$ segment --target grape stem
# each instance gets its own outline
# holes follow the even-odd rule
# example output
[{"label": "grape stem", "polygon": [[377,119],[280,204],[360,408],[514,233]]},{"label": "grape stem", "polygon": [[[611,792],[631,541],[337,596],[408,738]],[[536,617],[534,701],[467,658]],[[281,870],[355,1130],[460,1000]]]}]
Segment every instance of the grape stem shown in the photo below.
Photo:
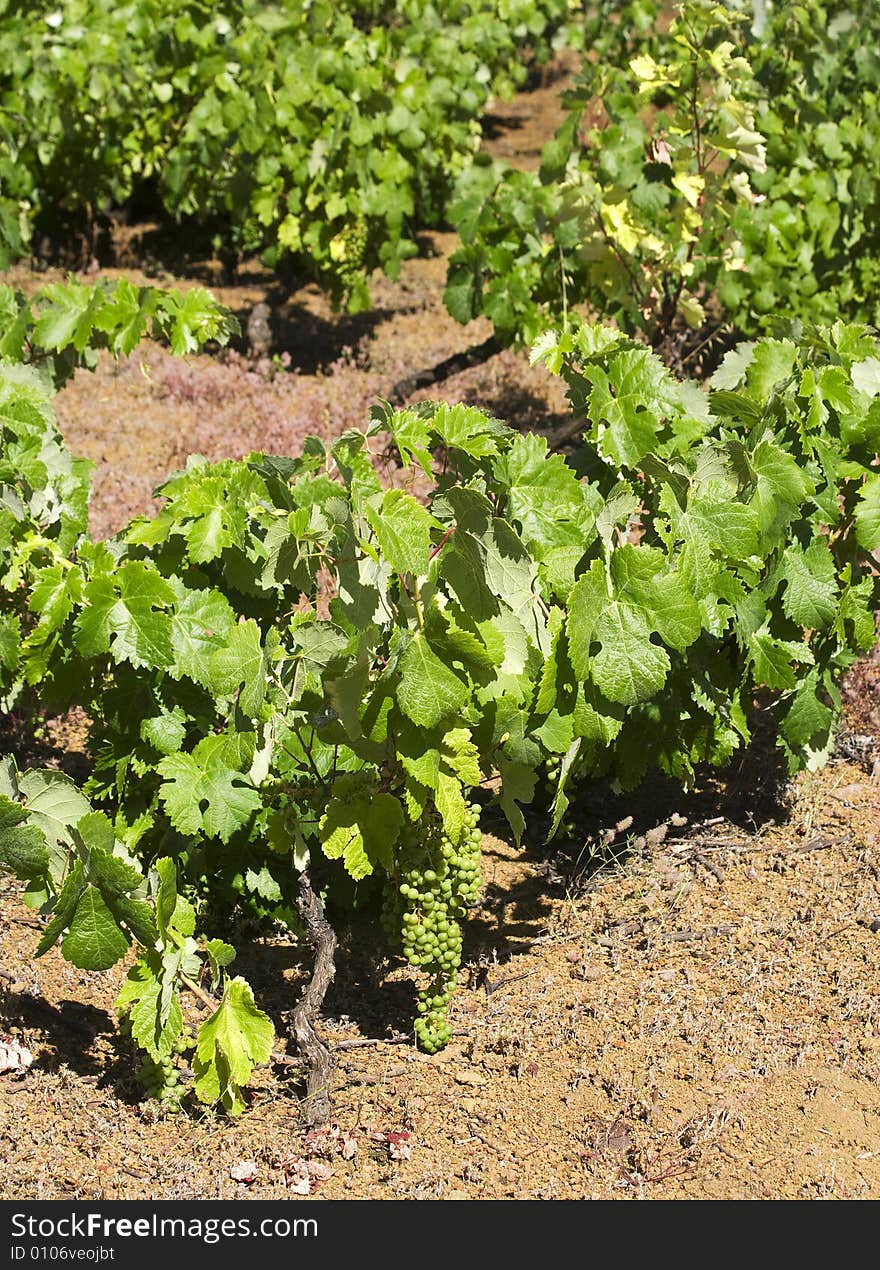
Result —
[{"label": "grape stem", "polygon": [[312,976],[292,1014],[292,1030],[299,1050],[308,1064],[307,1091],[303,1104],[304,1117],[310,1126],[320,1127],[328,1123],[332,1114],[330,1092],[335,1062],[331,1051],[318,1035],[314,1025],[319,1016],[325,995],[335,975],[336,935],[325,916],[320,897],[314,890],[307,870],[302,871],[299,881],[298,909],[315,950],[315,958]]},{"label": "grape stem", "polygon": [[181,983],[209,1009],[213,1012],[217,1010],[220,1003],[214,998],[207,993],[198,985],[184,974],[179,972],[179,976]]}]

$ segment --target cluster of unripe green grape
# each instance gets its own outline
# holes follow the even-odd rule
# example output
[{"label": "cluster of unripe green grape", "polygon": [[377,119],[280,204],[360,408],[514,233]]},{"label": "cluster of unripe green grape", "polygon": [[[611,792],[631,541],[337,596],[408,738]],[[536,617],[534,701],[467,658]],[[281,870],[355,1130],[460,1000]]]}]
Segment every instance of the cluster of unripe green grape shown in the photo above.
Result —
[{"label": "cluster of unripe green grape", "polygon": [[185,1091],[180,1082],[179,1074],[173,1057],[169,1056],[157,1062],[145,1053],[138,1068],[138,1077],[149,1097],[157,1099],[170,1111],[178,1111]]},{"label": "cluster of unripe green grape", "polygon": [[[542,810],[559,819],[554,836],[558,842],[573,838],[580,832],[582,817],[579,812],[578,792],[583,788],[585,782],[603,775],[607,770],[602,752],[584,743],[576,757],[565,760],[559,754],[550,754],[545,760],[540,770],[543,776],[546,805]],[[557,809],[557,798],[563,771],[564,775],[561,813]]]},{"label": "cluster of unripe green grape", "polygon": [[[157,1061],[143,1051],[139,1051],[141,1061],[137,1069],[137,1075],[148,1096],[159,1100],[169,1111],[178,1112],[186,1090],[180,1081],[180,1076],[176,1063],[177,1056],[183,1055],[192,1046],[185,1032],[181,1032],[172,1046],[171,1054]],[[130,1035],[130,1024],[127,1015],[120,1020],[120,1030],[125,1034]]]},{"label": "cluster of unripe green grape", "polygon": [[468,809],[460,840],[453,844],[443,829],[439,817],[411,828],[400,846],[397,878],[390,879],[384,897],[382,923],[391,941],[400,942],[408,962],[428,973],[428,984],[419,992],[414,1030],[420,1046],[430,1054],[444,1048],[452,1035],[447,1013],[461,963],[462,939],[460,923],[468,905],[476,900],[481,885],[480,864],[481,835],[478,827],[479,807],[475,804]]},{"label": "cluster of unripe green grape", "polygon": [[338,258],[335,262],[335,270],[343,286],[347,290],[354,284],[362,273],[369,237],[368,225],[364,218],[360,217],[352,223],[346,226],[339,237],[340,243]]},{"label": "cluster of unripe green grape", "polygon": [[368,765],[351,771],[340,771],[336,778],[336,787],[340,792],[340,796],[346,795],[352,797],[368,792],[374,792],[378,782],[378,774],[377,769]]},{"label": "cluster of unripe green grape", "polygon": [[[562,769],[562,758],[557,755],[551,755],[545,762],[542,769],[543,781],[543,796],[546,801],[545,806],[550,812],[554,808]],[[569,812],[565,812],[561,818],[557,833],[561,837],[567,837],[572,830],[572,823]],[[574,782],[570,771],[566,787],[569,793]]]}]

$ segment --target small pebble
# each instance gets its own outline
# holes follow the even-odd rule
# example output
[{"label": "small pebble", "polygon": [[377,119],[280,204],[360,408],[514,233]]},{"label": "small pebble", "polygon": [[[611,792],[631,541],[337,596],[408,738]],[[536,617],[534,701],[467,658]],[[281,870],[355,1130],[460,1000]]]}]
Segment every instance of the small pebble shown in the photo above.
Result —
[{"label": "small pebble", "polygon": [[252,1160],[238,1162],[230,1168],[230,1177],[235,1181],[246,1184],[252,1183],[256,1178],[258,1170],[256,1162]]}]

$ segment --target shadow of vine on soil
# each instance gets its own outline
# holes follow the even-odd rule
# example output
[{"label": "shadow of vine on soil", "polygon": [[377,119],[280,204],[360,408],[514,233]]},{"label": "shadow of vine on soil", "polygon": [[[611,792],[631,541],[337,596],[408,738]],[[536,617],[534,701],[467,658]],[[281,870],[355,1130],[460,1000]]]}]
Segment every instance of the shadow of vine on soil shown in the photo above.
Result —
[{"label": "shadow of vine on soil", "polygon": [[[527,826],[521,847],[515,850],[504,816],[486,794],[482,828],[509,847],[504,862],[517,864],[517,880],[490,876],[464,930],[462,990],[491,989],[492,970],[531,950],[544,933],[556,905],[585,887],[606,868],[624,866],[646,833],[675,817],[688,823],[675,832],[685,837],[710,820],[716,833],[722,820],[751,832],[786,817],[789,780],[768,731],[759,726],[753,743],[724,770],[700,769],[692,791],[684,792],[678,782],[655,772],[633,791],[616,791],[608,781],[590,781],[572,791],[566,835],[548,843],[549,806],[526,808]],[[325,1000],[321,1029],[331,1048],[340,1035],[355,1027],[365,1039],[412,1033],[416,986],[399,957],[376,940],[376,906],[367,905],[359,911],[334,916],[338,936],[337,973]],[[35,1066],[52,1072],[64,1063],[80,1074],[91,1076],[125,1102],[136,1103],[144,1096],[134,1076],[133,1045],[117,1031],[111,1012],[67,1000],[56,1006],[18,990],[0,995],[0,1019],[40,1031],[42,1052]],[[289,1036],[291,1013],[311,972],[312,954],[308,943],[246,926],[228,935],[240,950],[234,969],[250,981],[260,1007],[270,1015],[280,1039]],[[294,1098],[301,1094],[299,1069],[279,1066],[275,1073]],[[607,832],[631,817],[624,839],[610,851],[601,847]],[[186,1014],[192,1019],[205,1017],[205,1009],[190,999]],[[46,739],[44,753],[51,758],[52,744]],[[104,1053],[94,1053],[98,1041]]]}]

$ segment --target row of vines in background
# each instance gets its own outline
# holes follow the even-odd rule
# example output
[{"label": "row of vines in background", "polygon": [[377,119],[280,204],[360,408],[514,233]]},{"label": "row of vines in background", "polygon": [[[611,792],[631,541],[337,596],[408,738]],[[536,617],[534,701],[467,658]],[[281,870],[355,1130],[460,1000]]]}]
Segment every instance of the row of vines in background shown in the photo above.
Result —
[{"label": "row of vines in background", "polygon": [[[565,815],[572,782],[602,773],[632,787],[653,767],[688,783],[700,762],[722,764],[749,739],[751,705],[760,691],[791,771],[820,764],[829,752],[839,707],[839,676],[874,640],[879,581],[870,556],[880,545],[880,347],[863,326],[813,328],[796,341],[766,339],[728,353],[707,391],[675,377],[646,345],[603,325],[543,334],[531,354],[564,379],[584,443],[570,461],[475,408],[428,403],[396,412],[384,406],[329,447],[313,438],[298,456],[190,462],[160,486],[161,508],[101,542],[87,534],[88,469],[69,455],[53,421],[52,387],[94,344],[124,350],[140,330],[177,335],[178,347],[229,333],[228,318],[196,295],[184,322],[179,298],[121,283],[1,298],[17,331],[0,363],[0,602],[0,690],[7,704],[35,692],[50,709],[79,704],[89,714],[92,773],[83,791],[59,771],[18,772],[11,759],[0,767],[0,857],[47,920],[37,953],[56,945],[77,967],[106,970],[137,946],[116,1009],[145,1058],[144,1079],[172,1107],[183,1097],[178,1056],[191,1050],[195,1097],[240,1112],[251,1069],[272,1056],[273,1028],[243,978],[233,975],[232,916],[241,912],[317,940],[328,937],[320,901],[355,894],[376,919],[419,976],[415,1035],[429,1053],[445,1045],[462,952],[462,922],[479,889],[479,815],[490,779],[517,839],[541,773],[554,769],[553,833]],[[313,1063],[306,1112],[315,1121],[328,1116],[326,1052],[299,1004],[293,1031]],[[400,458],[402,488],[383,489],[371,458],[390,438]],[[212,1007],[194,1036],[186,1024],[186,995]]]},{"label": "row of vines in background", "polygon": [[369,306],[368,273],[378,267],[395,277],[401,261],[416,252],[415,231],[442,221],[452,187],[480,144],[480,117],[491,94],[509,92],[525,75],[525,58],[545,61],[556,43],[578,38],[567,0],[477,0],[446,5],[312,0],[185,0],[144,0],[122,4],[99,0],[60,0],[50,5],[0,0],[0,266],[24,250],[35,229],[62,241],[95,232],[111,210],[134,203],[214,232],[214,249],[227,258],[262,252],[273,267],[289,259],[352,309]]},{"label": "row of vines in background", "polygon": [[539,172],[526,174],[483,157],[464,174],[451,215],[464,243],[451,260],[446,298],[451,313],[462,322],[485,314],[503,342],[529,344],[548,322],[585,309],[617,322],[626,332],[643,334],[670,362],[724,324],[744,335],[773,330],[783,321],[880,320],[880,137],[876,124],[880,85],[880,8],[839,0],[754,5],[743,0],[684,0],[670,23],[655,0],[600,4],[584,29],[588,56],[565,100],[569,115],[543,153]]},{"label": "row of vines in background", "polygon": [[[771,330],[781,319],[877,321],[880,145],[874,123],[880,89],[880,18],[876,7],[831,0],[772,5],[739,0],[684,0],[672,20],[655,0],[580,5],[564,0],[489,0],[451,5],[310,0],[108,4],[101,0],[64,0],[52,6],[0,2],[0,264],[25,250],[35,227],[62,241],[93,232],[124,207],[157,210],[213,234],[214,249],[227,260],[259,252],[270,266],[306,272],[352,310],[368,307],[371,270],[396,275],[402,260],[418,252],[417,231],[451,221],[463,240],[450,265],[445,301],[460,322],[485,314],[504,343],[529,344],[554,315],[565,321],[584,310],[646,337],[670,362],[726,324],[745,335]],[[493,162],[479,151],[482,115],[490,98],[522,82],[527,60],[542,63],[563,43],[586,49],[582,70],[564,98],[569,114],[534,174]]]}]

